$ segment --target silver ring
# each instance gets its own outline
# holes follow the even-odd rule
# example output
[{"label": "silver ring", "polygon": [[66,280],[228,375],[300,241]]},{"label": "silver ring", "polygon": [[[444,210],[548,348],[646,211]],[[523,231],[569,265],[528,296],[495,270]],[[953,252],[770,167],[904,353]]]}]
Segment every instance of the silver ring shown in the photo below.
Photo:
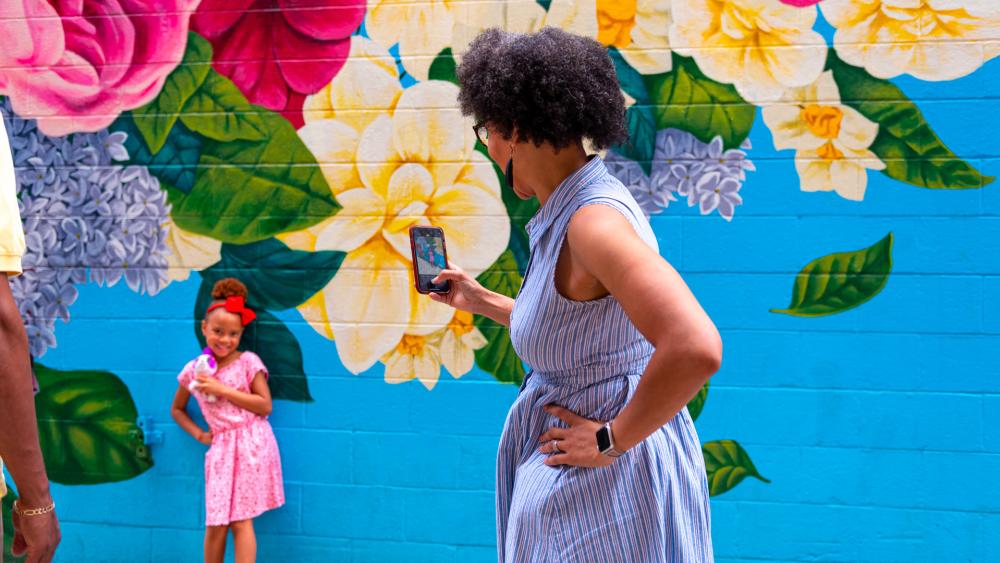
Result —
[{"label": "silver ring", "polygon": [[565,453],[559,448],[557,440],[554,439],[550,441],[553,452],[554,453]]}]

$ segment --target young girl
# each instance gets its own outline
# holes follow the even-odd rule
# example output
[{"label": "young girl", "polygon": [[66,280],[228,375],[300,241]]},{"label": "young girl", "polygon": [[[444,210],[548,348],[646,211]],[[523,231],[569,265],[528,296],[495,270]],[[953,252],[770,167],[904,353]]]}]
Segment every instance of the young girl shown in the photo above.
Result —
[{"label": "young girl", "polygon": [[[193,360],[187,364],[178,377],[179,385],[172,404],[172,415],[179,425],[201,443],[210,446],[205,457],[206,505],[206,532],[204,550],[206,563],[222,563],[229,529],[233,532],[236,563],[255,562],[257,544],[251,519],[266,511],[284,505],[284,495],[278,447],[267,417],[272,408],[266,368],[256,354],[237,350],[245,326],[255,318],[255,314],[244,305],[248,289],[236,279],[228,278],[217,281],[212,292],[212,302],[200,327],[218,368],[213,376],[196,375]],[[206,431],[199,427],[186,412],[191,387],[210,430]]]}]

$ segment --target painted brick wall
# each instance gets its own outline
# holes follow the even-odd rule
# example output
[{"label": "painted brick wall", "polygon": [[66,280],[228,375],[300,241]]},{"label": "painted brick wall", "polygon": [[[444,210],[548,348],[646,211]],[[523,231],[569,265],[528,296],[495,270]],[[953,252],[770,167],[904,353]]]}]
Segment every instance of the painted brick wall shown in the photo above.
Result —
[{"label": "painted brick wall", "polygon": [[[271,418],[282,454],[288,504],[257,519],[261,561],[494,561],[494,463],[499,434],[523,373],[503,332],[483,320],[419,311],[436,332],[417,331],[407,261],[379,224],[362,233],[345,220],[368,214],[388,223],[427,220],[445,226],[453,257],[495,290],[517,289],[526,259],[523,225],[535,208],[510,196],[456,109],[453,67],[474,32],[495,25],[519,32],[557,25],[608,44],[629,103],[630,142],[605,154],[609,166],[645,205],[665,257],[677,267],[724,334],[725,365],[691,407],[709,462],[715,548],[718,561],[989,561],[1000,551],[1000,380],[992,353],[1000,346],[1000,199],[992,182],[1000,170],[996,107],[999,94],[1000,10],[985,0],[946,10],[933,3],[750,0],[717,2],[566,0],[479,3],[223,0],[111,3],[82,0],[83,20],[66,4],[10,0],[0,7],[0,26],[9,43],[0,53],[0,96],[14,153],[31,269],[15,285],[42,384],[39,405],[43,444],[65,535],[58,562],[196,561],[200,559],[204,512],[203,447],[180,430],[168,415],[179,369],[201,349],[193,330],[213,280],[235,274],[251,286],[251,301],[262,313],[256,335],[245,342],[271,367],[275,407]],[[441,204],[448,183],[435,180],[408,198],[385,195],[397,150],[408,164],[433,169],[421,146],[463,164],[465,212]],[[486,344],[445,342],[447,335],[480,334]],[[414,203],[439,205],[434,212],[398,210]],[[476,366],[440,363],[448,352]],[[408,355],[433,359],[414,369]],[[475,221],[456,220],[472,208]]]}]

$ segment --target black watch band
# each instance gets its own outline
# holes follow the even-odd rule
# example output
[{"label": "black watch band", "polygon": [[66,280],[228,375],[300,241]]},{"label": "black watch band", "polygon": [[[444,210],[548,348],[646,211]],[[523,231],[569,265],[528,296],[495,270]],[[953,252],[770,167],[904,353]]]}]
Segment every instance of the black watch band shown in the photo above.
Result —
[{"label": "black watch band", "polygon": [[597,444],[599,452],[603,455],[614,458],[620,457],[625,452],[618,450],[615,446],[614,438],[611,427],[611,421],[603,425],[596,433]]}]

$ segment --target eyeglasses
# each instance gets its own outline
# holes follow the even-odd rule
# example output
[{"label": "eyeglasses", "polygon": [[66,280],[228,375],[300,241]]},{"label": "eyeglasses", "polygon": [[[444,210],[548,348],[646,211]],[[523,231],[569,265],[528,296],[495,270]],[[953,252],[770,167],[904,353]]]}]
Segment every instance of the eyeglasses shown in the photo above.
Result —
[{"label": "eyeglasses", "polygon": [[488,129],[485,123],[479,122],[473,126],[473,130],[479,142],[485,146],[487,146],[488,138]]}]

